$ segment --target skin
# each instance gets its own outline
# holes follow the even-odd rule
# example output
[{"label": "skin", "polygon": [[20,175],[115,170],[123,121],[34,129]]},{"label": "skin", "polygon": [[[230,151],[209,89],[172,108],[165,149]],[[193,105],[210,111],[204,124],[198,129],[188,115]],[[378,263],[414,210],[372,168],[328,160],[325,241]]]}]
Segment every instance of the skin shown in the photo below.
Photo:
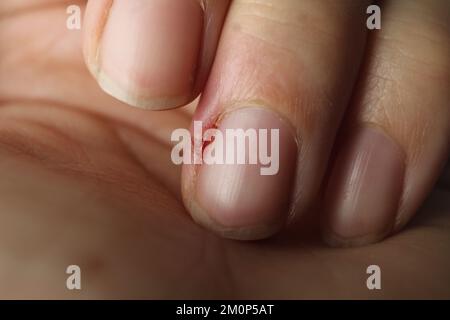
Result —
[{"label": "skin", "polygon": [[[66,2],[44,1],[35,7],[31,1],[6,15],[0,7],[0,40],[1,45],[0,82],[0,236],[0,298],[11,298],[450,298],[450,292],[450,186],[448,170],[444,173],[411,223],[400,233],[396,233],[382,242],[362,247],[336,249],[325,245],[321,239],[319,221],[314,215],[270,239],[254,242],[241,242],[225,239],[196,224],[183,206],[180,181],[181,169],[168,161],[171,149],[170,134],[173,129],[189,126],[195,103],[183,108],[156,113],[130,108],[102,92],[87,70],[81,54],[81,33],[64,29]],[[83,291],[68,291],[65,287],[67,265],[78,264],[82,270]],[[372,264],[380,265],[382,272],[382,290],[369,291],[366,287],[366,268]]]}]

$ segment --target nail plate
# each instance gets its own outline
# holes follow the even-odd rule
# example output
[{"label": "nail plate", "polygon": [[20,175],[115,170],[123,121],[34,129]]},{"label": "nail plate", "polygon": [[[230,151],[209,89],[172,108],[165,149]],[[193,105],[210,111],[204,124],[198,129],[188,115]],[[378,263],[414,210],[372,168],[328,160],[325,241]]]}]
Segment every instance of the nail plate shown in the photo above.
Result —
[{"label": "nail plate", "polygon": [[394,222],[402,190],[405,167],[404,162],[404,154],[397,144],[380,129],[370,126],[359,129],[354,137],[350,139],[339,153],[328,184],[325,201],[326,221],[325,237],[331,245],[346,246],[360,245],[377,241],[384,237],[390,232]]},{"label": "nail plate", "polygon": [[103,90],[120,100],[134,106],[152,109],[166,109],[187,103],[192,97],[196,70],[202,39],[203,17],[203,10],[197,0],[115,0],[112,5],[99,42],[97,62],[97,79]]},{"label": "nail plate", "polygon": [[[228,238],[253,239],[266,237],[275,232],[282,226],[288,214],[292,192],[298,149],[292,130],[284,119],[266,108],[247,107],[224,114],[218,124],[218,128],[226,138],[228,129],[241,129],[248,133],[247,129],[254,129],[259,134],[267,134],[267,140],[261,139],[258,135],[258,142],[253,151],[257,150],[259,157],[257,163],[253,165],[249,155],[252,146],[247,142],[245,146],[245,162],[230,164],[201,164],[197,179],[196,197],[197,205],[210,220],[209,226]],[[277,164],[261,161],[261,153],[265,144],[267,148],[267,154],[274,155],[278,149],[278,159],[272,158]],[[237,148],[237,140],[234,146],[235,156],[242,155]],[[204,149],[204,154],[213,147],[214,141]],[[226,146],[232,140],[226,139],[223,152],[227,154]],[[278,142],[275,136],[270,135],[278,131]],[[272,164],[278,170],[270,172]]]}]

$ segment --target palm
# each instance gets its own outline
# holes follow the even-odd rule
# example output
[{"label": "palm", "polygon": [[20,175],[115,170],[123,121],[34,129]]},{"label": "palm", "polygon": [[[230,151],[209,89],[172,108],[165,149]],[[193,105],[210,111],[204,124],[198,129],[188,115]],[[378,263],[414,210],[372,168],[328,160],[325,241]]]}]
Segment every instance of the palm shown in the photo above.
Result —
[{"label": "palm", "polygon": [[[1,15],[0,114],[0,195],[0,292],[3,297],[58,297],[219,298],[412,297],[449,296],[450,264],[450,215],[449,191],[436,189],[422,213],[407,230],[381,243],[367,247],[351,249],[331,249],[321,244],[316,229],[310,226],[301,230],[292,228],[282,235],[268,241],[247,243],[221,239],[193,223],[180,202],[179,168],[170,163],[170,133],[173,128],[188,126],[190,109],[161,112],[145,112],[122,105],[101,92],[86,70],[80,51],[80,31],[68,31],[65,27],[65,3],[18,11],[11,15]],[[83,290],[76,293],[65,289],[65,268],[71,264],[80,265],[83,273]],[[383,291],[369,291],[366,287],[366,267],[372,264],[381,265]]]}]

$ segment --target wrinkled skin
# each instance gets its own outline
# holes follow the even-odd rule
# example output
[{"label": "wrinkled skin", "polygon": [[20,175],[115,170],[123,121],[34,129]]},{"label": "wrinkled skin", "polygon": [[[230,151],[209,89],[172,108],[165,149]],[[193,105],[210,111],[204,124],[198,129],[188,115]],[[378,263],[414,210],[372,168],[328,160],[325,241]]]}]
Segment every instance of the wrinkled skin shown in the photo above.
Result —
[{"label": "wrinkled skin", "polygon": [[[239,242],[223,239],[201,228],[192,221],[180,202],[179,169],[170,163],[170,132],[175,128],[188,126],[193,106],[167,112],[148,112],[130,108],[103,94],[88,73],[82,59],[80,31],[70,31],[65,28],[65,2],[49,0],[47,5],[34,6],[32,1],[23,1],[23,9],[13,12],[0,12],[0,297],[5,298],[450,298],[450,202],[449,175],[443,177],[415,219],[401,232],[376,245],[347,249],[333,249],[323,244],[316,226],[319,210],[312,210],[310,222],[303,222],[303,227],[296,226],[271,239],[257,242]],[[73,264],[80,265],[82,272],[82,291],[66,290],[66,267]],[[382,290],[369,291],[366,286],[366,267],[372,264],[380,265],[382,272]]]}]

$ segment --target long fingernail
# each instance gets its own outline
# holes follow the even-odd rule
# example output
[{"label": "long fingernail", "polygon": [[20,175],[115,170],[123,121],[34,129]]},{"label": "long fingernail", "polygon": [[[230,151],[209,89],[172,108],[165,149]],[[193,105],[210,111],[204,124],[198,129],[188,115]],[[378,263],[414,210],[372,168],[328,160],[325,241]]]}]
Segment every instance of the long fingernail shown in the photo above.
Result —
[{"label": "long fingernail", "polygon": [[390,138],[380,129],[372,127],[363,127],[356,134],[340,152],[334,166],[326,192],[325,203],[326,219],[325,238],[330,244],[338,246],[355,246],[375,242],[385,237],[391,230],[394,223],[402,190],[405,167],[403,153],[395,141]]},{"label": "long fingernail", "polygon": [[203,19],[203,11],[197,0],[114,0],[99,41],[97,66],[93,68],[96,72],[97,79],[103,90],[118,99],[128,104],[139,107],[153,109],[167,109],[188,103],[192,99],[195,76],[202,39]]},{"label": "long fingernail", "polygon": [[[197,177],[196,199],[198,208],[203,214],[203,218],[209,226],[226,237],[238,239],[255,239],[267,237],[276,232],[283,224],[287,217],[290,204],[298,150],[297,144],[291,129],[276,113],[264,108],[249,107],[236,110],[224,115],[218,125],[219,131],[223,133],[225,138],[223,151],[225,160],[227,155],[234,159],[234,163],[227,162],[223,164],[202,164]],[[237,147],[238,143],[236,139],[228,139],[226,134],[239,132],[239,128],[248,135],[245,145],[245,159],[244,163],[237,161],[237,155],[243,156],[242,152]],[[216,140],[204,149],[204,157],[213,147],[217,148]],[[261,161],[261,155],[265,153],[271,157],[270,161]],[[255,156],[257,151],[258,161],[251,160],[251,155]],[[231,143],[235,143],[234,148],[228,149]],[[234,150],[234,157],[230,156],[230,150]]]}]

